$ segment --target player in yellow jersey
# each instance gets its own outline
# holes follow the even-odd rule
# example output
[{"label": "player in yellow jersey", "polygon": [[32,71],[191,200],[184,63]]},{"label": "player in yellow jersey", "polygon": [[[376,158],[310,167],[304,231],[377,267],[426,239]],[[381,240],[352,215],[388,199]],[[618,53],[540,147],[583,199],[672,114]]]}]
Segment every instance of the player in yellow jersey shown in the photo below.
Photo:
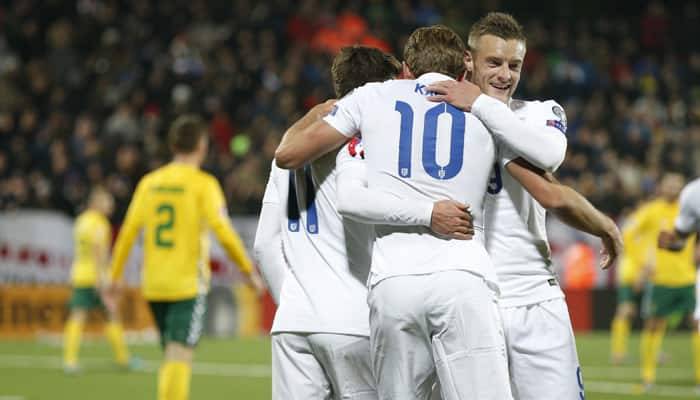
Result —
[{"label": "player in yellow jersey", "polygon": [[646,273],[641,273],[649,270],[647,266],[652,262],[656,246],[656,237],[649,233],[636,229],[637,224],[632,221],[639,221],[639,213],[645,208],[641,207],[626,217],[628,222],[622,232],[623,236],[624,249],[623,256],[618,266],[618,275],[617,280],[618,284],[617,297],[618,302],[611,328],[611,361],[615,364],[620,364],[627,358],[628,344],[631,321],[637,310],[637,304],[642,294],[642,290],[647,278]]},{"label": "player in yellow jersey", "polygon": [[[64,330],[63,365],[66,373],[73,373],[78,372],[78,356],[83,328],[89,311],[95,308],[105,308],[98,291],[106,282],[108,271],[108,262],[111,239],[111,227],[107,218],[113,212],[114,202],[111,194],[101,187],[94,188],[89,197],[87,210],[78,216],[74,229],[75,253],[71,276],[73,292],[70,302],[70,314]],[[130,359],[124,338],[123,328],[114,309],[108,309],[108,322],[105,329],[105,333],[112,347],[117,364],[124,367],[128,366]]]},{"label": "player in yellow jersey", "polygon": [[[648,388],[655,383],[657,359],[668,319],[672,314],[690,315],[693,311],[695,304],[695,295],[694,288],[696,273],[694,258],[695,240],[689,240],[680,252],[674,252],[663,249],[656,249],[649,273],[651,285],[644,295],[643,306],[644,327],[641,336],[640,351],[642,383]],[[662,231],[672,230],[675,219],[679,213],[679,204],[678,197],[684,183],[683,176],[673,173],[664,174],[660,185],[659,198],[643,206],[636,215],[630,227],[632,234],[648,233],[657,238]],[[700,354],[700,349],[696,346],[700,342],[694,341],[694,354]]]},{"label": "player in yellow jersey", "polygon": [[111,275],[114,287],[121,274],[130,249],[139,232],[143,228],[144,250],[142,291],[151,308],[165,354],[158,376],[158,400],[183,400],[189,397],[193,352],[202,332],[209,282],[209,230],[212,230],[230,258],[235,262],[257,290],[262,291],[262,282],[255,270],[238,235],[234,230],[227,215],[224,196],[218,181],[200,168],[208,152],[208,129],[200,118],[193,116],[181,116],[174,121],[169,130],[169,143],[174,156],[172,162],[148,174],[139,181],[114,248]]}]

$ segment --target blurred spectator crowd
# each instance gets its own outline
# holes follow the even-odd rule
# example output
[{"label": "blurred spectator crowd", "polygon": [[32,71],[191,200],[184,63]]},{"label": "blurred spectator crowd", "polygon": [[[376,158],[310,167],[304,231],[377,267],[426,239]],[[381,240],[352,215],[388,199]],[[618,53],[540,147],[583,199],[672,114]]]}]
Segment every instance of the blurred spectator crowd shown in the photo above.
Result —
[{"label": "blurred spectator crowd", "polygon": [[700,19],[697,1],[673,2],[672,7],[659,2],[621,4],[617,15],[577,15],[575,0],[559,0],[556,7],[533,12],[525,2],[488,1],[330,0],[139,1],[135,0],[14,0],[0,6],[0,210],[20,208],[56,209],[71,215],[79,211],[92,184],[106,184],[118,201],[114,222],[121,221],[136,183],[143,174],[165,163],[169,157],[164,138],[172,117],[185,112],[201,113],[211,125],[212,145],[205,168],[221,180],[232,214],[255,213],[259,208],[274,150],[283,131],[313,105],[333,96],[329,67],[333,55],[342,45],[361,43],[380,47],[400,56],[405,38],[418,26],[444,23],[465,36],[471,23],[487,10],[509,10],[525,25],[528,35],[528,53],[517,97],[525,99],[555,99],[565,107],[568,118],[569,153],[557,175],[613,216],[653,193],[658,176],[669,169],[694,178],[700,159]]}]

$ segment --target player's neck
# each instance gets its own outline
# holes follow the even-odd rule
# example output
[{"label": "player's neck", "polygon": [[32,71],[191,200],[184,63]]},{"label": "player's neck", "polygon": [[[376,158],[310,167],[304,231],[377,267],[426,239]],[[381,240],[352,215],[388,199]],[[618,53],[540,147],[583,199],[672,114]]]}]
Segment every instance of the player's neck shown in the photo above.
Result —
[{"label": "player's neck", "polygon": [[199,157],[194,154],[176,154],[173,159],[171,163],[182,164],[187,165],[196,168],[200,168],[201,163]]}]

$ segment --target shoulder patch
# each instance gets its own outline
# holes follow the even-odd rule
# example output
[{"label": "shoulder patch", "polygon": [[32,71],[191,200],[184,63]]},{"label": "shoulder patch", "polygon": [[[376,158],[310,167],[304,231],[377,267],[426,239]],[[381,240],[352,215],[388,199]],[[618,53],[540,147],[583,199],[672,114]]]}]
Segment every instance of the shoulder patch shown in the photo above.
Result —
[{"label": "shoulder patch", "polygon": [[331,112],[328,114],[331,116],[335,116],[338,110],[338,105],[333,105]]},{"label": "shoulder patch", "polygon": [[567,125],[567,120],[566,115],[562,107],[558,106],[559,105],[554,105],[552,108],[552,112],[558,117],[565,126]]},{"label": "shoulder patch", "polygon": [[353,157],[359,157],[363,160],[365,158],[364,151],[361,138],[357,137],[355,137],[350,140],[348,144],[348,148],[349,154]]}]

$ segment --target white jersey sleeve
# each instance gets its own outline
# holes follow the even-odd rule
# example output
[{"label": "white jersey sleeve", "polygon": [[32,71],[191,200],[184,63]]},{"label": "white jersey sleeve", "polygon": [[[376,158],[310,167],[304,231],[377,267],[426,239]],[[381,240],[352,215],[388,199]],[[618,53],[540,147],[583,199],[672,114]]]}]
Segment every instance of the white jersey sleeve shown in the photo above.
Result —
[{"label": "white jersey sleeve", "polygon": [[517,100],[510,107],[498,100],[485,95],[479,95],[472,107],[472,113],[482,121],[498,141],[536,166],[551,172],[558,168],[564,159],[567,143],[565,134],[567,121],[563,108],[553,101],[539,103],[537,107],[530,107],[533,113],[525,119],[519,116],[513,106],[519,104]]},{"label": "white jersey sleeve", "polygon": [[336,162],[337,174],[336,178],[338,195],[337,207],[340,214],[355,221],[370,224],[407,225],[430,226],[433,205],[430,201],[411,199],[402,199],[380,191],[372,190],[367,187],[367,174],[361,138],[357,137],[352,139],[339,151]]},{"label": "white jersey sleeve", "polygon": [[330,113],[324,117],[324,120],[346,137],[353,137],[359,132],[360,122],[362,117],[361,110],[361,103],[362,91],[354,90],[335,103]]},{"label": "white jersey sleeve", "polygon": [[688,183],[681,193],[680,198],[680,211],[675,221],[675,229],[681,233],[689,235],[700,230],[700,178]]},{"label": "white jersey sleeve", "polygon": [[277,187],[274,175],[276,170],[272,168],[263,199],[263,203],[257,227],[254,244],[254,253],[262,276],[266,284],[275,303],[279,305],[281,289],[287,269],[282,249],[281,226],[279,222],[280,213],[279,208],[280,201]]}]

